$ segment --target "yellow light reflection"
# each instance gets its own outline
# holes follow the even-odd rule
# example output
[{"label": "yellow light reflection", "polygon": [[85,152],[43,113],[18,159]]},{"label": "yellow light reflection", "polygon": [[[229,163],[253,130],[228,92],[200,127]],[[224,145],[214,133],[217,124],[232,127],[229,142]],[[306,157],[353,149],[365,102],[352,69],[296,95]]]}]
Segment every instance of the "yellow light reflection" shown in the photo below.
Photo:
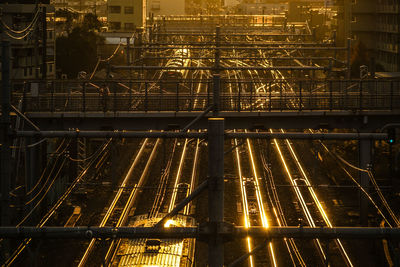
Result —
[{"label": "yellow light reflection", "polygon": [[165,228],[169,228],[170,226],[174,224],[174,221],[170,219],[170,220],[167,221],[164,225]]}]

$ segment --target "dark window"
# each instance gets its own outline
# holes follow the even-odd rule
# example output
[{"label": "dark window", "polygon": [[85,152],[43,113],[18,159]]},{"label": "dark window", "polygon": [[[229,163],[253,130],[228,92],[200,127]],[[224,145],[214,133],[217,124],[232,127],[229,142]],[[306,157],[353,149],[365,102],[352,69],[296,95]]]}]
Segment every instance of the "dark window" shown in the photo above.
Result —
[{"label": "dark window", "polygon": [[133,14],[134,12],[133,6],[127,6],[124,8],[125,14]]},{"label": "dark window", "polygon": [[118,14],[122,13],[121,12],[121,6],[109,6],[109,13]]},{"label": "dark window", "polygon": [[110,26],[111,30],[117,30],[121,29],[121,22],[110,22]]},{"label": "dark window", "polygon": [[133,30],[134,28],[134,24],[132,23],[125,23],[125,29],[128,30]]}]

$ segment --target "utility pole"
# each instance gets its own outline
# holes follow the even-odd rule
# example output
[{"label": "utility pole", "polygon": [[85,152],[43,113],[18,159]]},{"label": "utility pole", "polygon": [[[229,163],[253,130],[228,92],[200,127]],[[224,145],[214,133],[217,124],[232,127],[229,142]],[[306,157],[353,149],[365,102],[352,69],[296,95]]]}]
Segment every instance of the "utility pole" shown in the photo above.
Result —
[{"label": "utility pole", "polygon": [[42,8],[42,78],[44,81],[47,77],[47,62],[46,64],[47,58],[47,25],[46,16],[47,10],[45,6],[43,7]]},{"label": "utility pole", "polygon": [[130,54],[130,37],[125,38],[127,39],[127,44],[126,51],[127,53],[126,52],[127,56],[127,65],[131,65]]},{"label": "utility pole", "polygon": [[224,118],[210,118],[208,121],[208,171],[209,175],[208,190],[208,202],[209,222],[209,226],[212,232],[213,232],[208,239],[208,261],[210,267],[222,267],[224,262],[224,246],[223,239],[220,235],[220,232],[223,226],[224,218]]},{"label": "utility pole", "polygon": [[347,67],[346,78],[349,79],[351,78],[351,40],[349,37],[347,40],[347,57],[346,61]]},{"label": "utility pole", "polygon": [[218,116],[219,112],[220,100],[220,89],[221,83],[220,78],[220,74],[214,74],[213,77],[213,115],[214,117]]},{"label": "utility pole", "polygon": [[219,73],[220,67],[220,48],[219,50],[220,44],[220,27],[218,26],[216,27],[215,42],[215,66],[214,64],[215,69],[215,73]]},{"label": "utility pole", "polygon": [[11,171],[10,165],[11,163],[11,152],[10,148],[11,144],[11,139],[9,134],[11,122],[10,117],[10,103],[11,99],[10,78],[10,42],[3,39],[2,42],[2,90],[1,105],[2,109],[1,124],[1,159],[0,163],[1,175],[1,225],[4,226],[10,225],[11,219],[10,221],[9,199]]}]

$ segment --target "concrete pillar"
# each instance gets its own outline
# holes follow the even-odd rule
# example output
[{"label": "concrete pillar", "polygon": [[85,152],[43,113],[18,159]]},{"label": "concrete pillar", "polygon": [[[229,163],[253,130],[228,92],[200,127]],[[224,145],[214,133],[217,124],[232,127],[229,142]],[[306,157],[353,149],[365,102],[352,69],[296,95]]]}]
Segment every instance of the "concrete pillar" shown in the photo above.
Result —
[{"label": "concrete pillar", "polygon": [[219,267],[223,266],[224,260],[224,244],[221,236],[217,234],[224,220],[224,143],[224,118],[210,118],[208,121],[208,166],[209,177],[208,190],[208,201],[209,223],[211,229],[214,229],[216,235],[210,236],[208,243],[208,261],[210,267]]}]

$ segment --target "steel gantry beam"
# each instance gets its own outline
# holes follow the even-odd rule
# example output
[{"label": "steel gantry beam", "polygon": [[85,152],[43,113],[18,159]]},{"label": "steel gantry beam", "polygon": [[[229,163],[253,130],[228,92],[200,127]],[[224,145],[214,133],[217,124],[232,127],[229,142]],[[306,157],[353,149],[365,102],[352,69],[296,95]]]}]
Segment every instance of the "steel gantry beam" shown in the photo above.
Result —
[{"label": "steel gantry beam", "polygon": [[[233,46],[213,46],[209,47],[190,47],[191,50],[246,50],[250,51],[265,50],[281,50],[279,51],[288,50],[305,50],[309,51],[322,50],[326,50],[337,51],[341,50],[345,51],[349,48],[345,47],[341,47],[321,46],[301,46],[303,47],[287,46],[283,47],[283,46],[276,47],[270,46],[242,46],[244,47],[238,46],[239,47]],[[181,49],[186,47],[183,45],[176,45],[172,44],[171,46],[160,46],[148,47],[142,46],[132,47],[131,49],[135,50],[148,49],[158,50],[177,49]]]},{"label": "steel gantry beam", "polygon": [[[0,238],[11,239],[35,238],[44,239],[78,239],[107,238],[117,239],[118,238],[178,238],[197,238],[201,240],[206,240],[211,236],[215,236],[216,232],[207,225],[203,225],[198,227],[171,227],[167,228],[145,227],[90,227],[86,226],[74,227],[44,227],[40,228],[34,227],[0,227]],[[235,238],[241,238],[252,237],[274,239],[290,238],[307,239],[338,239],[389,239],[396,240],[400,239],[400,228],[362,227],[335,227],[331,228],[325,227],[277,227],[271,226],[267,228],[254,226],[248,228],[235,226],[228,224],[224,224],[219,230],[217,234],[227,240],[231,240]]]},{"label": "steel gantry beam", "polygon": [[[71,130],[69,131],[17,131],[12,135],[15,137],[32,137],[53,138],[57,137],[70,138],[199,138],[203,139],[206,138],[210,140],[210,133],[204,132],[182,132],[164,131],[160,132],[118,131],[89,131]],[[290,139],[313,140],[387,140],[388,136],[387,133],[314,133],[292,132],[279,133],[261,132],[242,132],[244,133],[225,131],[224,136],[229,139],[242,139],[246,138],[255,139]]]},{"label": "steel gantry beam", "polygon": [[[222,37],[230,36],[239,37],[244,37],[248,36],[251,37],[278,37],[299,36],[311,36],[311,34],[302,34],[280,33],[227,33],[223,32],[219,35]],[[169,36],[173,35],[182,36],[204,36],[208,37],[210,36],[212,37],[216,35],[215,33],[205,32],[174,32],[170,31],[168,32],[154,32],[153,35],[156,36]]]},{"label": "steel gantry beam", "polygon": [[[116,70],[212,70],[216,69],[215,66],[198,66],[188,67],[180,66],[182,67],[164,66],[132,66],[134,65],[128,66],[118,66],[114,65],[116,66],[111,66],[111,69]],[[219,69],[222,70],[266,70],[264,71],[272,70],[328,70],[328,67],[303,66],[277,66],[267,67],[263,66],[253,67],[224,67],[220,66]]]},{"label": "steel gantry beam", "polygon": [[[220,111],[219,116],[225,118],[225,129],[250,129],[261,126],[265,128],[302,129],[309,128],[318,129],[322,128],[327,129],[378,129],[390,123],[396,122],[400,123],[400,111],[328,111],[307,111],[305,110],[300,112],[296,111],[286,111],[282,112],[276,111],[243,111],[239,112],[233,111]],[[169,128],[169,125],[175,125],[179,128],[183,128],[204,112],[200,111],[160,112],[75,112],[35,112],[26,112],[26,116],[31,120],[42,130],[64,130],[71,129],[92,130],[113,129],[137,131],[158,130],[165,130]],[[191,125],[189,129],[206,129],[209,114],[200,117],[194,125]]]}]

